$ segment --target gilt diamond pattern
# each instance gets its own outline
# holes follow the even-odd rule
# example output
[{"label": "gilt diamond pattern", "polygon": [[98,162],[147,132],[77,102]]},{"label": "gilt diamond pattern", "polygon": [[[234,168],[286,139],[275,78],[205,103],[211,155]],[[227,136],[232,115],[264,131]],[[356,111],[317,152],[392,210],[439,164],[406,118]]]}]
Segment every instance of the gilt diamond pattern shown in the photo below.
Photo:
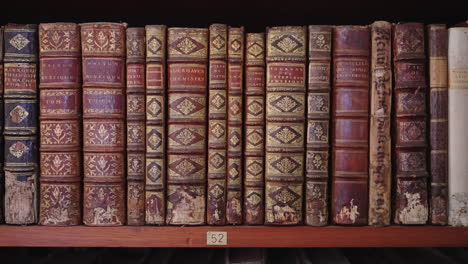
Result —
[{"label": "gilt diamond pattern", "polygon": [[295,51],[303,46],[303,44],[293,36],[291,35],[284,35],[273,42],[272,41],[272,46],[285,53],[290,53]]},{"label": "gilt diamond pattern", "polygon": [[262,55],[263,51],[263,47],[257,43],[254,43],[248,47],[248,51],[247,51],[250,55],[254,57],[258,57],[258,56]]},{"label": "gilt diamond pattern", "polygon": [[255,161],[251,163],[247,166],[247,172],[251,175],[256,176],[260,176],[263,170],[263,166],[259,162]]},{"label": "gilt diamond pattern", "polygon": [[221,168],[223,165],[225,161],[225,158],[221,155],[218,153],[216,153],[210,157],[209,161],[212,166],[217,169]]},{"label": "gilt diamond pattern", "polygon": [[282,157],[272,162],[271,165],[272,166],[280,172],[283,173],[287,173],[289,174],[293,172],[300,167],[300,164],[296,161],[293,159],[289,157]]},{"label": "gilt diamond pattern", "polygon": [[218,50],[222,49],[225,45],[225,39],[220,35],[216,35],[212,40],[212,46]]},{"label": "gilt diamond pattern", "polygon": [[185,97],[176,100],[171,104],[171,108],[181,114],[186,116],[194,113],[204,108],[204,106],[195,100],[191,98]]},{"label": "gilt diamond pattern", "polygon": [[162,142],[162,136],[160,132],[154,129],[152,129],[147,138],[148,138],[147,141],[148,145],[152,150],[156,150],[161,146]]},{"label": "gilt diamond pattern", "polygon": [[259,145],[263,142],[263,138],[262,134],[261,134],[256,130],[255,130],[248,134],[246,138],[248,142],[249,143],[254,146],[258,146]]},{"label": "gilt diamond pattern", "polygon": [[232,101],[230,107],[230,111],[232,115],[237,115],[239,112],[241,108],[240,107],[240,103],[237,101]]},{"label": "gilt diamond pattern", "polygon": [[181,53],[185,55],[188,55],[198,51],[204,48],[204,45],[189,37],[184,37],[179,39],[172,43],[172,48]]},{"label": "gilt diamond pattern", "polygon": [[161,176],[161,166],[158,164],[153,162],[151,163],[150,163],[147,169],[147,174],[149,178],[152,182],[156,182]]},{"label": "gilt diamond pattern", "polygon": [[174,162],[169,165],[169,168],[182,176],[187,176],[195,174],[203,168],[201,165],[187,158],[183,158]]},{"label": "gilt diamond pattern", "polygon": [[262,106],[258,101],[253,101],[248,105],[247,110],[248,113],[253,115],[256,116],[260,115],[262,112],[263,107]]},{"label": "gilt diamond pattern", "polygon": [[236,147],[239,145],[240,141],[240,136],[238,132],[236,131],[234,132],[230,135],[229,141],[231,146]]},{"label": "gilt diamond pattern", "polygon": [[241,44],[239,40],[237,39],[235,39],[235,40],[231,42],[231,49],[236,52],[240,50],[241,46]]},{"label": "gilt diamond pattern", "polygon": [[10,117],[12,122],[17,124],[20,123],[29,116],[29,114],[26,109],[21,106],[22,105],[18,105],[12,109],[10,113]]},{"label": "gilt diamond pattern", "polygon": [[211,129],[212,136],[213,134],[216,138],[220,138],[224,135],[225,131],[223,126],[218,123]]},{"label": "gilt diamond pattern", "polygon": [[211,186],[210,191],[209,189],[210,196],[216,199],[220,199],[224,194],[224,188],[218,184],[214,184],[216,185]]},{"label": "gilt diamond pattern", "polygon": [[251,206],[257,206],[262,200],[262,199],[261,195],[255,192],[250,193],[247,197],[247,200]]},{"label": "gilt diamond pattern", "polygon": [[17,34],[12,38],[10,39],[9,43],[19,51],[23,49],[25,47],[31,42],[21,34]]},{"label": "gilt diamond pattern", "polygon": [[187,146],[192,145],[204,139],[204,137],[195,132],[193,129],[187,128],[182,128],[170,134],[169,137],[170,138],[176,142],[182,145]]},{"label": "gilt diamond pattern", "polygon": [[229,166],[228,171],[229,177],[233,180],[237,179],[240,175],[239,170],[239,165],[236,163],[234,163]]},{"label": "gilt diamond pattern", "polygon": [[148,111],[151,115],[151,116],[155,117],[159,115],[160,114],[162,109],[161,104],[156,98],[152,98],[148,103],[148,108],[147,106]]},{"label": "gilt diamond pattern", "polygon": [[282,186],[282,187],[275,191],[270,193],[269,195],[278,205],[283,206],[289,205],[290,206],[300,198],[300,196],[286,186]]},{"label": "gilt diamond pattern", "polygon": [[212,98],[211,103],[215,108],[219,110],[220,109],[225,106],[225,100],[224,96],[220,95],[221,94],[217,94]]},{"label": "gilt diamond pattern", "polygon": [[280,97],[276,99],[271,102],[271,105],[276,108],[282,112],[292,112],[294,111],[301,106],[301,103],[297,101],[294,97],[288,96],[280,96]]},{"label": "gilt diamond pattern", "polygon": [[162,44],[160,40],[154,36],[152,36],[148,41],[148,49],[152,54],[156,54],[161,50],[162,46]]},{"label": "gilt diamond pattern", "polygon": [[288,126],[282,126],[277,129],[271,132],[270,135],[272,137],[280,142],[284,144],[289,144],[298,139],[301,137],[301,134],[295,131],[295,130]]}]

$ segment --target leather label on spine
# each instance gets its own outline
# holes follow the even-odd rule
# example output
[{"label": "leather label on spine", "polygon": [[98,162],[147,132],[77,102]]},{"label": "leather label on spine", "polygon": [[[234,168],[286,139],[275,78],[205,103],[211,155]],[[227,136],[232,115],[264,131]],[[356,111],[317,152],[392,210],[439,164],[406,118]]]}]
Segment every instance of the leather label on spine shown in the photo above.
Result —
[{"label": "leather label on spine", "polygon": [[144,87],[145,85],[145,68],[143,64],[131,64],[127,65],[127,88],[137,88]]},{"label": "leather label on spine", "polygon": [[83,82],[89,85],[98,84],[109,85],[113,85],[124,86],[125,84],[123,76],[124,76],[124,68],[123,66],[124,60],[120,58],[89,58],[83,57]]},{"label": "leather label on spine", "polygon": [[150,64],[152,65],[147,65],[146,76],[146,88],[149,89],[154,89],[158,88],[160,89],[164,87],[162,87],[163,81],[163,66],[161,65],[156,65]]},{"label": "leather label on spine", "polygon": [[206,65],[198,64],[169,64],[169,86],[176,88],[180,88],[189,86],[190,87],[206,87]]},{"label": "leather label on spine", "polygon": [[40,90],[40,114],[43,115],[75,115],[79,114],[79,110],[81,99],[79,95],[79,91],[75,89],[71,90]]},{"label": "leather label on spine", "polygon": [[11,91],[26,92],[30,92],[35,93],[37,88],[36,77],[37,72],[35,64],[28,64],[20,63],[22,64],[9,63],[5,63],[4,74],[4,85],[5,93],[9,93]]},{"label": "leather label on spine", "polygon": [[61,88],[67,84],[78,84],[81,73],[80,60],[79,58],[41,58],[40,69],[40,81],[41,85],[53,85],[60,86],[57,88]]},{"label": "leather label on spine", "polygon": [[121,115],[125,111],[124,106],[124,97],[123,93],[121,89],[104,89],[90,88],[86,88],[83,92],[83,113],[88,115],[92,115],[99,114],[99,115],[106,114],[112,114]]},{"label": "leather label on spine", "polygon": [[267,81],[267,85],[284,85],[286,86],[291,85],[295,86],[300,85],[305,85],[305,65],[299,64],[278,63],[278,64],[269,63],[267,67],[267,75],[268,79]]}]

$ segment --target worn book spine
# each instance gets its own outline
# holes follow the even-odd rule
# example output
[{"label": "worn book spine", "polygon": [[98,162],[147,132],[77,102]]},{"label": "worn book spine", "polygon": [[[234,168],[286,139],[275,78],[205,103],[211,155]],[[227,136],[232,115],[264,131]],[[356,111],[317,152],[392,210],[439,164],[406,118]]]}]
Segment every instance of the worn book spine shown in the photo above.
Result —
[{"label": "worn book spine", "polygon": [[145,130],[146,125],[145,120],[146,115],[145,92],[145,28],[141,27],[137,28],[128,28],[126,32],[126,83],[127,133],[126,132],[127,141],[127,225],[145,225],[145,153],[146,149]]},{"label": "worn book spine", "polygon": [[126,24],[116,23],[83,23],[81,27],[81,34],[83,74],[83,143],[84,161],[83,220],[84,224],[94,226],[115,226],[125,224],[126,215],[125,210],[126,201],[125,196],[126,159],[125,154],[125,96],[124,92],[125,82],[125,49]]},{"label": "worn book spine", "polygon": [[148,25],[145,27],[146,35],[146,149],[145,192],[145,223],[151,225],[161,225],[165,224],[166,200],[165,192],[166,170],[166,125],[165,127],[166,116],[166,26],[162,25]]},{"label": "worn book spine", "polygon": [[200,28],[168,28],[168,119],[167,165],[167,210],[166,223],[174,225],[201,225],[206,223],[206,160],[207,147],[206,143],[207,129],[207,101],[208,51],[208,29]]},{"label": "worn book spine", "polygon": [[242,170],[243,128],[243,78],[244,48],[244,27],[237,28],[231,27],[228,30],[228,114],[227,137],[227,192],[226,220],[228,224],[242,224],[243,219],[242,206],[243,168]]},{"label": "worn book spine", "polygon": [[331,210],[334,224],[353,225],[366,225],[368,221],[369,194],[368,189],[369,167],[369,119],[370,43],[370,31],[368,26],[338,26],[334,28],[333,40],[334,78],[333,89],[333,142],[332,165],[332,195]]},{"label": "worn book spine", "polygon": [[81,224],[81,182],[82,178],[81,167],[81,91],[81,57],[80,30],[78,25],[74,23],[39,24],[40,85],[40,109],[39,114],[40,126],[40,205],[39,224],[64,226]]},{"label": "worn book spine", "polygon": [[251,225],[259,225],[264,223],[264,204],[265,200],[264,191],[264,148],[265,142],[264,138],[265,120],[265,33],[246,33],[245,66],[245,119],[244,136],[245,144],[243,164],[244,174],[244,193],[243,197],[244,201],[244,223]]},{"label": "worn book spine", "polygon": [[307,113],[307,137],[306,141],[307,149],[306,158],[305,223],[312,226],[323,226],[328,224],[328,185],[330,146],[330,114],[331,66],[332,26],[309,26],[309,71],[307,100],[308,104]]},{"label": "worn book spine", "polygon": [[3,96],[4,92],[3,77],[3,50],[4,40],[3,42],[4,27],[0,25],[0,224],[4,223],[4,201],[5,181],[3,168],[4,162],[4,141],[3,137],[4,119],[3,117],[4,113],[4,100]]},{"label": "worn book spine", "polygon": [[392,27],[391,23],[384,21],[376,21],[371,26],[371,93],[370,110],[369,167],[369,225],[376,226],[383,226],[390,225],[391,213],[391,132],[391,114],[392,86],[391,47]]},{"label": "worn book spine", "polygon": [[438,24],[434,24],[427,27],[428,39],[429,69],[429,79],[430,93],[429,97],[430,117],[429,135],[430,141],[430,172],[431,176],[430,203],[430,220],[432,224],[442,225],[446,225],[448,221],[448,187],[447,183],[448,177],[448,32],[446,25]]},{"label": "worn book spine", "polygon": [[273,27],[267,29],[266,54],[266,110],[265,181],[265,224],[272,225],[294,225],[303,223],[302,208],[304,176],[305,148],[304,134],[305,130],[306,82],[306,59],[307,42],[306,27],[285,26],[287,27]]},{"label": "worn book spine", "polygon": [[38,188],[37,179],[38,175],[37,154],[37,121],[38,117],[37,108],[37,68],[38,54],[37,25],[22,25],[8,24],[4,30],[4,43],[5,47],[4,62],[4,115],[5,125],[4,129],[5,145],[4,149],[5,161],[4,165],[5,179],[5,223],[10,224],[30,224],[37,223],[38,215],[38,208],[37,204]]},{"label": "worn book spine", "polygon": [[396,178],[394,209],[394,223],[399,224],[424,224],[428,221],[427,162],[426,151],[428,147],[426,133],[427,129],[426,98],[426,75],[425,66],[426,62],[424,38],[424,25],[420,23],[402,23],[394,26],[393,46],[395,83],[394,130],[395,162],[394,166]]},{"label": "worn book spine", "polygon": [[468,106],[468,27],[455,27],[449,29],[448,56],[448,98],[449,102],[448,107],[448,118],[449,160],[449,177],[448,181],[449,201],[449,218],[448,223],[453,226],[468,226],[468,179],[467,175],[468,169],[468,163],[466,159],[468,151],[468,138],[465,133],[468,131],[468,120],[467,120]]},{"label": "worn book spine", "polygon": [[227,132],[227,58],[228,55],[227,50],[227,26],[222,24],[212,24],[209,29],[209,81],[208,128],[208,155],[207,218],[208,225],[224,225],[226,221],[226,184]]}]

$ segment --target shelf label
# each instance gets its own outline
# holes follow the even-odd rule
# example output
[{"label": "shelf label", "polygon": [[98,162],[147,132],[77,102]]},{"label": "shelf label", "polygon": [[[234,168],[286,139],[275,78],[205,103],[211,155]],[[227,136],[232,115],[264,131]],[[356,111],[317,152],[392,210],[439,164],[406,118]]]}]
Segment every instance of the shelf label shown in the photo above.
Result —
[{"label": "shelf label", "polygon": [[207,234],[207,245],[216,246],[220,246],[227,245],[227,232],[225,231],[208,231]]}]

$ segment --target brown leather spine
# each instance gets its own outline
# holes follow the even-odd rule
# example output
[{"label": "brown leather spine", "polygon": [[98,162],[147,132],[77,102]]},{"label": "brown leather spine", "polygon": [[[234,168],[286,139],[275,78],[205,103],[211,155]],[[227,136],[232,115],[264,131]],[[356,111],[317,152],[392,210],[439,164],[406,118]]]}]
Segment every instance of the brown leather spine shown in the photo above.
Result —
[{"label": "brown leather spine", "polygon": [[206,189],[206,154],[207,148],[206,144],[207,126],[207,95],[208,29],[184,28],[168,28],[168,140],[167,157],[168,161],[167,194],[167,224],[178,225],[201,225],[206,223],[205,195]]},{"label": "brown leather spine", "polygon": [[165,137],[166,133],[165,127],[166,109],[166,40],[166,26],[162,25],[149,25],[145,27],[146,33],[146,170],[145,175],[146,209],[145,218],[146,224],[157,225],[161,225],[165,224],[166,201],[165,192],[166,170],[166,141]]},{"label": "brown leather spine", "polygon": [[230,27],[228,30],[228,106],[227,163],[227,195],[226,218],[228,224],[242,224],[243,217],[242,212],[242,189],[243,181],[242,156],[243,138],[242,134],[243,112],[243,72],[244,50],[244,27],[234,28]]},{"label": "brown leather spine", "polygon": [[39,24],[40,80],[40,161],[41,166],[40,179],[40,209],[39,224],[46,225],[81,225],[81,182],[82,178],[81,167],[81,59],[80,29],[78,25],[74,23]]},{"label": "brown leather spine", "polygon": [[208,110],[209,114],[208,123],[208,166],[207,223],[210,225],[224,225],[226,222],[226,167],[227,147],[226,143],[227,133],[227,58],[227,26],[222,24],[215,24],[210,26],[209,73],[209,103]]},{"label": "brown leather spine", "polygon": [[371,67],[371,91],[370,114],[370,141],[369,146],[370,150],[369,161],[369,225],[380,226],[390,225],[391,211],[391,108],[392,93],[391,42],[391,31],[392,27],[391,23],[383,21],[377,21],[371,25],[371,38],[372,44]]},{"label": "brown leather spine", "polygon": [[424,224],[428,221],[427,182],[426,151],[427,145],[426,128],[426,87],[424,31],[424,25],[420,23],[404,23],[395,25],[394,30],[393,48],[394,52],[395,96],[395,104],[394,108],[395,118],[394,128],[395,166],[396,181],[394,222],[398,224]]},{"label": "brown leather spine", "polygon": [[428,42],[430,89],[430,169],[431,177],[430,218],[432,224],[446,225],[448,221],[447,205],[448,203],[448,191],[447,187],[448,173],[448,67],[447,63],[448,57],[448,33],[446,25],[435,25],[428,25]]},{"label": "brown leather spine", "polygon": [[306,73],[307,27],[275,27],[267,29],[266,56],[267,69],[266,86],[266,143],[265,148],[266,152],[265,159],[266,164],[265,173],[265,224],[280,225],[291,225],[303,223],[302,215],[303,209],[302,204],[304,176],[305,143],[304,136],[305,126],[306,86]]},{"label": "brown leather spine", "polygon": [[328,224],[328,188],[330,137],[330,114],[331,66],[332,26],[309,26],[309,72],[307,102],[308,100],[307,117],[307,138],[306,169],[305,212],[306,216],[305,223],[312,226],[323,226]]},{"label": "brown leather spine", "polygon": [[146,114],[145,102],[145,28],[128,28],[126,32],[126,53],[127,57],[126,66],[127,81],[126,96],[127,120],[127,225],[145,225],[145,153],[146,149],[145,130],[145,112]]},{"label": "brown leather spine", "polygon": [[126,176],[125,163],[125,96],[124,92],[125,84],[125,49],[126,24],[116,23],[86,23],[81,25],[82,62],[83,66],[83,121],[84,187],[83,224],[94,226],[110,226],[123,225],[126,219],[125,206],[125,180]]},{"label": "brown leather spine", "polygon": [[333,223],[348,225],[367,225],[368,207],[369,145],[369,91],[370,31],[368,26],[338,26],[334,28],[333,43],[334,74],[333,131],[332,180],[332,207]]},{"label": "brown leather spine", "polygon": [[4,125],[4,104],[3,99],[4,101],[3,95],[4,91],[3,82],[3,44],[4,46],[3,39],[4,28],[2,25],[0,28],[0,224],[4,223],[4,208],[5,180],[3,168],[4,160],[4,155],[3,151],[4,147],[3,131]]},{"label": "brown leather spine", "polygon": [[251,225],[259,225],[264,223],[264,204],[265,200],[264,191],[264,149],[265,142],[264,138],[265,118],[265,33],[247,33],[246,38],[245,73],[245,119],[244,138],[245,142],[244,157],[244,197],[244,223]]}]

